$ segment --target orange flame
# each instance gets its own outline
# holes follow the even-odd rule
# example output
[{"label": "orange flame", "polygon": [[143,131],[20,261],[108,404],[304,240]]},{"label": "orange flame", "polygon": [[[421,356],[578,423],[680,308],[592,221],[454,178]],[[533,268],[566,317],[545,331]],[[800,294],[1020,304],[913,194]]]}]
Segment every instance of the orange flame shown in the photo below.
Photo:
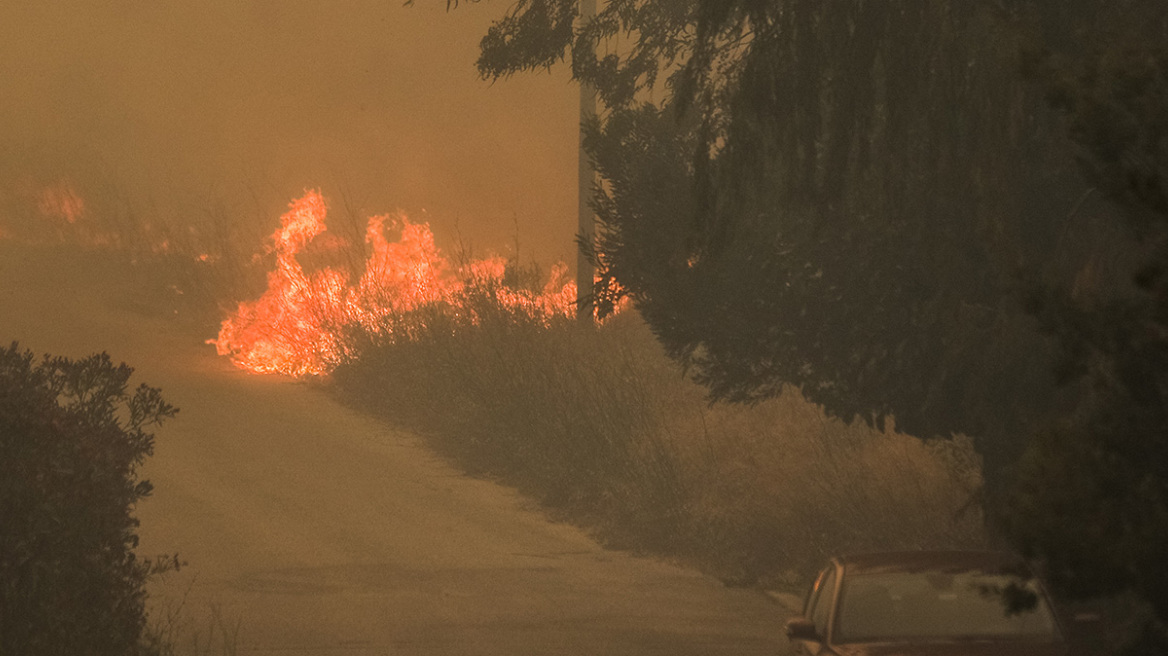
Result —
[{"label": "orange flame", "polygon": [[83,200],[70,183],[65,180],[41,189],[37,198],[37,206],[42,215],[48,218],[62,219],[69,224],[74,224],[85,215],[85,204]]},{"label": "orange flame", "polygon": [[[25,174],[10,180],[0,180],[0,199],[11,198],[15,202],[10,208],[24,210],[16,212],[0,212],[0,240],[11,240],[30,244],[75,241],[88,246],[109,246],[112,241],[109,236],[100,233],[96,225],[89,221],[89,208],[73,183],[65,178],[45,183]],[[25,211],[41,220],[37,221],[22,220]]]},{"label": "orange flame", "polygon": [[[557,317],[570,317],[575,312],[576,284],[566,280],[567,267],[559,263],[540,294],[503,287],[506,263],[501,257],[474,261],[456,271],[441,254],[427,225],[410,223],[405,217],[374,216],[369,219],[365,238],[369,253],[360,277],[354,284],[346,272],[328,267],[309,274],[296,258],[311,243],[326,232],[327,205],[319,191],[311,191],[291,204],[289,211],[281,217],[281,227],[271,236],[277,265],[268,275],[268,288],[258,300],[240,303],[235,313],[223,321],[217,339],[211,340],[220,355],[229,355],[237,366],[258,373],[281,373],[296,376],[326,374],[349,354],[343,335],[355,328],[383,339],[395,339],[395,317],[428,304],[445,303],[458,308],[460,295],[472,285],[490,285],[500,305],[546,323]],[[400,236],[395,242],[385,237],[388,230],[396,230]]]}]

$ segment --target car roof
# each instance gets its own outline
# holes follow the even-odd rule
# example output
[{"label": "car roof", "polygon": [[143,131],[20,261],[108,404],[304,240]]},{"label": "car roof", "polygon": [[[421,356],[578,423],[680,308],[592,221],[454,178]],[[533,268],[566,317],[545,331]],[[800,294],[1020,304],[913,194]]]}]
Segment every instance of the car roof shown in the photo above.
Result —
[{"label": "car roof", "polygon": [[835,560],[850,574],[935,571],[981,571],[1010,573],[1029,576],[1029,569],[1021,557],[1007,552],[989,551],[898,551],[891,552],[856,554],[839,557]]}]

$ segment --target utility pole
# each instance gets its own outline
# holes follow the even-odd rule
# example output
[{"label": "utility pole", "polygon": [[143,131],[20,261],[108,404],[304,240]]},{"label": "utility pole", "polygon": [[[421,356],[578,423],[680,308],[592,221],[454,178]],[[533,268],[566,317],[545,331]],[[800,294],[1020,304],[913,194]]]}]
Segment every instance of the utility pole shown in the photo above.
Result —
[{"label": "utility pole", "polygon": [[[583,243],[592,245],[594,237],[594,215],[590,203],[591,194],[595,179],[594,167],[583,146],[584,136],[583,125],[596,115],[597,101],[595,88],[592,84],[582,81],[580,91],[580,121],[578,159],[578,234]],[[594,274],[594,268],[582,252],[578,252],[577,261],[578,319],[582,322],[592,323],[594,313],[594,303],[582,301],[592,293]],[[579,26],[585,26],[596,16],[597,0],[579,0]]]}]

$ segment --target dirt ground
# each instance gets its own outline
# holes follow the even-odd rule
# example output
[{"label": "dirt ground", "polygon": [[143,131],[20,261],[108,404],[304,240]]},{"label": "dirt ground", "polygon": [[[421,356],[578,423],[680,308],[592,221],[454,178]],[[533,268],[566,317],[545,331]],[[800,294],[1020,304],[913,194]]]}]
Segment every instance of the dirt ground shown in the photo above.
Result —
[{"label": "dirt ground", "polygon": [[418,440],[342,407],[304,382],[239,372],[206,345],[207,327],[172,317],[139,299],[144,280],[124,277],[122,267],[84,258],[0,246],[0,338],[39,352],[79,356],[102,350],[136,368],[135,381],[158,386],[181,413],[159,431],[155,454],[144,469],[156,492],[139,507],[141,556],[176,553],[189,565],[151,584],[152,623],[170,635],[182,654],[379,654],[785,654],[782,624],[789,611],[758,591],[728,588],[713,579],[669,564],[604,549],[575,527],[553,523],[510,488],[464,476],[426,450]]}]

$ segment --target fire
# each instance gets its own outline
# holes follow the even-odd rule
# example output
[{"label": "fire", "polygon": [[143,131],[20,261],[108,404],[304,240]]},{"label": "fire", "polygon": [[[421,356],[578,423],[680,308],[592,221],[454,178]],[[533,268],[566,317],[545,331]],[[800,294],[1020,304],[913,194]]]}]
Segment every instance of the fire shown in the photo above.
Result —
[{"label": "fire", "polygon": [[[102,247],[109,246],[112,240],[106,235],[100,233],[91,218],[89,209],[84,199],[70,179],[62,178],[47,182],[25,175],[10,179],[0,179],[0,200],[5,206],[5,211],[0,213],[0,240],[9,240],[26,243],[56,243],[72,241],[87,245]],[[27,221],[24,217],[36,217],[36,221]]]},{"label": "fire", "polygon": [[47,218],[60,219],[69,224],[74,224],[85,215],[86,210],[84,201],[68,181],[60,181],[40,190],[37,199],[37,205],[41,214]]},{"label": "fire", "polygon": [[[431,304],[444,304],[464,321],[475,322],[473,309],[464,306],[465,292],[475,287],[491,289],[500,307],[546,323],[557,317],[572,317],[576,308],[576,286],[567,279],[567,267],[561,263],[554,268],[550,279],[539,294],[503,286],[507,262],[497,257],[473,261],[457,269],[438,250],[427,224],[413,224],[404,216],[379,215],[369,218],[365,236],[367,256],[355,281],[346,270],[327,266],[307,272],[298,259],[313,242],[330,243],[335,248],[345,245],[337,239],[327,242],[327,205],[319,191],[310,191],[290,204],[271,240],[276,262],[268,277],[266,289],[259,299],[240,303],[236,311],[222,323],[217,339],[211,340],[220,355],[229,355],[237,366],[256,373],[280,373],[295,376],[326,374],[351,353],[345,336],[357,330],[380,339],[397,339],[403,327],[398,323],[403,314]],[[390,232],[399,235],[395,241],[387,237]]]}]

